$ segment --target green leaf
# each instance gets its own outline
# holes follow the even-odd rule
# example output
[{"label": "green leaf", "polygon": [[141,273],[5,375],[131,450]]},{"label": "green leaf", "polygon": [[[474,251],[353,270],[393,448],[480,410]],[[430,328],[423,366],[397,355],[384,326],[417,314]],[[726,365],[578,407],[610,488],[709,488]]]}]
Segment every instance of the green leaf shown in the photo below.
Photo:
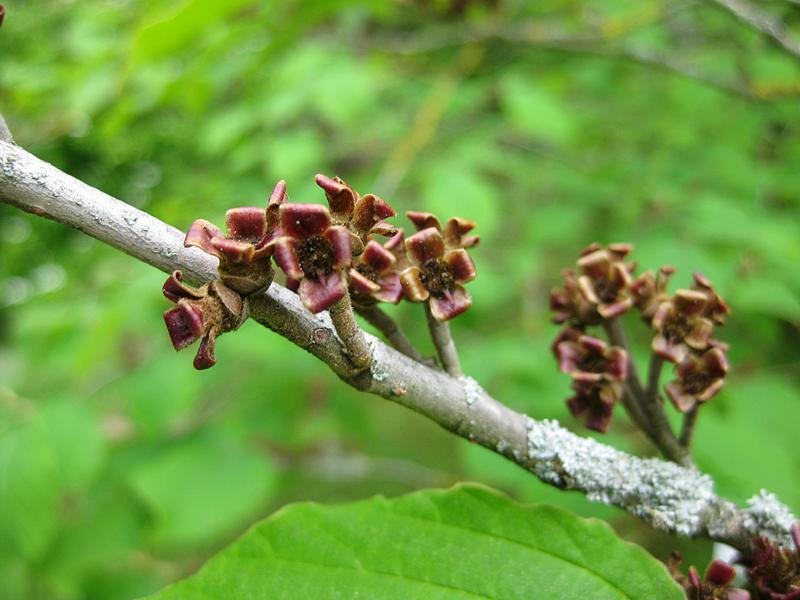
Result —
[{"label": "green leaf", "polygon": [[422,491],[394,499],[379,497],[340,506],[328,507],[307,503],[290,505],[254,527],[244,537],[212,559],[199,573],[151,597],[155,600],[245,597],[250,598],[536,598],[641,598],[678,599],[684,596],[662,565],[637,546],[620,540],[605,522],[583,519],[557,508],[543,505],[522,505],[493,490],[470,484],[443,490]]}]

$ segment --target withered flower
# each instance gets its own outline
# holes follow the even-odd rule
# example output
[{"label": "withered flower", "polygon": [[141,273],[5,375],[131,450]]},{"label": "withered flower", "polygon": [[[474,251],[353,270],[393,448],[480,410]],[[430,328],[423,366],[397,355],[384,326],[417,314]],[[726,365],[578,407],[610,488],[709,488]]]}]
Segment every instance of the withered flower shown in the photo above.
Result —
[{"label": "withered flower", "polygon": [[392,238],[382,245],[373,240],[368,241],[363,253],[353,261],[353,266],[350,270],[350,283],[354,304],[368,304],[378,301],[396,304],[403,298],[403,291],[398,270],[406,266],[403,231],[399,230]]},{"label": "withered flower", "polygon": [[748,573],[756,589],[772,600],[795,600],[800,598],[800,523],[795,523],[792,527],[791,532],[795,546],[794,550],[779,546],[762,537],[756,538],[754,542],[754,549]]},{"label": "withered flower", "polygon": [[287,203],[280,207],[280,224],[283,235],[273,240],[269,245],[274,251],[274,260],[290,279],[298,281],[297,291],[306,308],[314,314],[328,308],[347,294],[347,282],[344,272],[351,264],[351,236],[346,227],[331,224],[331,215],[326,207],[316,204],[301,204]]},{"label": "withered flower", "polygon": [[693,276],[694,281],[691,289],[703,293],[706,297],[706,304],[704,308],[704,316],[708,317],[714,322],[721,325],[724,324],[725,316],[731,312],[729,307],[722,297],[716,291],[708,279],[697,271]]},{"label": "withered flower", "polygon": [[642,317],[646,322],[650,322],[658,307],[664,302],[668,301],[670,297],[667,288],[669,279],[675,271],[674,267],[668,266],[662,266],[655,275],[649,270],[638,277],[631,283],[630,289],[634,300],[634,304],[640,312]]},{"label": "withered flower", "polygon": [[274,275],[270,259],[272,252],[270,241],[280,234],[278,227],[278,211],[286,196],[285,181],[279,181],[272,192],[266,209],[258,207],[241,207],[228,210],[226,214],[226,235],[216,225],[201,219],[193,222],[183,243],[187,247],[195,246],[219,259],[218,271],[221,279],[227,286],[241,294],[247,295],[266,289],[271,283]]},{"label": "withered flower", "polygon": [[681,363],[686,357],[690,350],[701,351],[708,347],[713,331],[713,322],[705,316],[707,301],[707,297],[704,293],[693,290],[681,289],[676,291],[672,299],[660,304],[653,315],[651,323],[655,334],[652,344],[652,350],[661,357],[672,362]]},{"label": "withered flower", "polygon": [[685,587],[687,600],[750,600],[750,594],[746,590],[730,587],[736,573],[733,567],[721,560],[713,560],[709,565],[701,581],[697,571],[693,566],[689,568],[689,575]]},{"label": "withered flower", "polygon": [[687,411],[697,404],[706,402],[718,393],[724,385],[724,379],[729,367],[727,358],[722,346],[713,346],[702,354],[690,353],[676,368],[677,380],[668,383],[665,387],[668,396],[676,408],[681,412]]},{"label": "withered flower", "polygon": [[318,173],[315,178],[317,185],[324,190],[329,205],[331,218],[334,225],[345,226],[352,236],[352,255],[359,256],[364,250],[370,234],[374,234],[387,236],[395,234],[398,229],[384,220],[395,215],[395,211],[384,199],[372,194],[367,194],[362,197],[355,189],[339,178],[331,178]]},{"label": "withered flower", "polygon": [[406,250],[412,264],[400,273],[400,278],[406,297],[410,300],[416,302],[428,301],[432,316],[439,321],[447,321],[462,313],[470,307],[472,302],[470,295],[462,284],[472,281],[476,276],[476,270],[471,258],[464,248],[448,246],[442,233],[436,226],[431,226],[415,233],[405,241]]},{"label": "withered flower", "polygon": [[569,327],[558,334],[551,347],[562,372],[570,374],[573,380],[572,389],[577,393],[566,402],[574,417],[586,417],[586,427],[601,432],[607,431],[615,405],[622,393],[622,383],[627,379],[628,371],[627,354],[624,349],[609,345],[602,340],[583,334],[580,330]]},{"label": "withered flower", "polygon": [[203,338],[193,363],[196,369],[206,369],[217,363],[214,352],[216,338],[224,333],[238,328],[245,318],[243,298],[219,280],[212,281],[199,288],[194,288],[183,283],[183,274],[176,270],[166,281],[163,286],[163,295],[177,306],[164,312],[164,318],[174,349],[179,350],[190,345],[198,339]]},{"label": "withered flower", "polygon": [[622,262],[632,249],[630,244],[616,243],[604,248],[598,244],[593,244],[586,248],[577,262],[581,274],[578,278],[578,286],[585,299],[594,306],[600,317],[607,319],[621,315],[633,306],[633,298],[630,293],[631,277],[635,264]]}]

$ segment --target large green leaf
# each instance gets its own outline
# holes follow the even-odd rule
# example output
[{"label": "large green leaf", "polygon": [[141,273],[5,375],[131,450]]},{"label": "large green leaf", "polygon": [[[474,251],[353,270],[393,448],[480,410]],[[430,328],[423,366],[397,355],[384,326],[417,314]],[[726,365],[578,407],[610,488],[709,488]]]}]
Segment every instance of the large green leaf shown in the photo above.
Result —
[{"label": "large green leaf", "polygon": [[233,598],[583,598],[683,598],[663,566],[639,547],[620,540],[605,522],[583,519],[560,509],[544,505],[521,505],[490,489],[470,484],[444,490],[422,491],[394,499],[379,497],[340,506],[328,507],[310,503],[292,504],[254,527],[245,536],[211,560],[199,573],[151,597],[155,600]]}]

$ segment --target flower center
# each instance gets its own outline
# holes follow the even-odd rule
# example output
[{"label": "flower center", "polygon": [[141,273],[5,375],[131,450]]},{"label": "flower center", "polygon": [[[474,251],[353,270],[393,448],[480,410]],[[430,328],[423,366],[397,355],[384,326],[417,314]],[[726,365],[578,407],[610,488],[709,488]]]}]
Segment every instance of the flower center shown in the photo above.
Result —
[{"label": "flower center", "polygon": [[356,266],[356,271],[358,272],[371,281],[376,282],[378,281],[378,273],[375,268],[365,263],[362,263]]},{"label": "flower center", "polygon": [[677,315],[665,324],[664,330],[664,334],[667,339],[674,343],[683,341],[691,332],[692,328],[688,320],[682,315]]},{"label": "flower center", "polygon": [[441,297],[445,292],[450,291],[455,283],[455,277],[450,266],[440,259],[431,259],[423,265],[420,277],[423,284],[430,293],[436,297]]},{"label": "flower center", "polygon": [[594,373],[605,373],[608,367],[608,361],[604,358],[602,354],[595,352],[586,352],[580,360],[580,369],[585,372]]},{"label": "flower center", "polygon": [[330,274],[333,269],[334,257],[334,251],[332,245],[329,240],[321,236],[314,236],[301,241],[297,244],[296,253],[301,267],[306,277],[313,279]]},{"label": "flower center", "polygon": [[704,390],[712,383],[713,379],[708,373],[700,371],[688,374],[683,381],[683,387],[686,392],[690,394],[699,394]]},{"label": "flower center", "polygon": [[605,277],[599,277],[594,283],[594,288],[597,295],[603,303],[609,303],[616,299],[620,290],[620,286],[615,282]]}]

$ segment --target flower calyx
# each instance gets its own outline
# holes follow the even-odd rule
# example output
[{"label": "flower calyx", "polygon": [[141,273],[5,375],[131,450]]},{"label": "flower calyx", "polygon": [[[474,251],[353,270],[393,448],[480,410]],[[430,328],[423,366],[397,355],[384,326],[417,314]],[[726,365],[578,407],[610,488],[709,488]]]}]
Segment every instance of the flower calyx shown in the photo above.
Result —
[{"label": "flower calyx", "polygon": [[199,370],[210,368],[216,364],[215,349],[216,338],[224,333],[237,329],[246,319],[246,305],[241,295],[227,286],[220,280],[214,280],[198,288],[191,287],[183,282],[183,274],[179,271],[174,271],[163,285],[163,295],[177,306],[164,312],[164,320],[174,348],[180,350],[192,344],[198,339],[202,340],[193,363],[195,368]]},{"label": "flower calyx", "polygon": [[346,227],[352,237],[352,254],[358,256],[364,251],[368,241],[368,236],[372,234],[387,236],[395,235],[397,228],[384,220],[396,215],[395,211],[385,200],[373,194],[360,195],[354,188],[338,177],[332,178],[322,174],[317,174],[315,180],[318,186],[324,190],[329,206],[330,213],[333,224]]},{"label": "flower calyx", "polygon": [[278,210],[286,198],[286,182],[279,181],[272,192],[266,208],[252,206],[233,208],[226,212],[226,232],[224,233],[214,224],[202,219],[194,221],[188,231],[184,241],[186,247],[197,247],[219,259],[218,271],[222,282],[231,289],[245,296],[265,290],[271,284],[274,274],[271,263],[272,248],[269,243],[280,234],[278,218]]},{"label": "flower calyx", "polygon": [[282,235],[270,243],[275,261],[287,276],[289,288],[296,289],[305,307],[314,314],[328,308],[342,298],[348,290],[345,274],[352,262],[351,235],[345,226],[332,224],[331,214],[326,207],[316,204],[305,204],[287,203],[280,206],[279,217]]},{"label": "flower calyx", "polygon": [[465,235],[475,226],[473,222],[463,219],[451,218],[443,231],[437,219],[428,213],[406,213],[419,230],[405,241],[406,254],[410,260],[407,267],[400,273],[400,280],[407,299],[416,302],[428,301],[431,313],[437,321],[447,321],[467,310],[472,304],[471,296],[463,285],[476,278],[476,268],[466,249],[478,243],[479,237]]}]

